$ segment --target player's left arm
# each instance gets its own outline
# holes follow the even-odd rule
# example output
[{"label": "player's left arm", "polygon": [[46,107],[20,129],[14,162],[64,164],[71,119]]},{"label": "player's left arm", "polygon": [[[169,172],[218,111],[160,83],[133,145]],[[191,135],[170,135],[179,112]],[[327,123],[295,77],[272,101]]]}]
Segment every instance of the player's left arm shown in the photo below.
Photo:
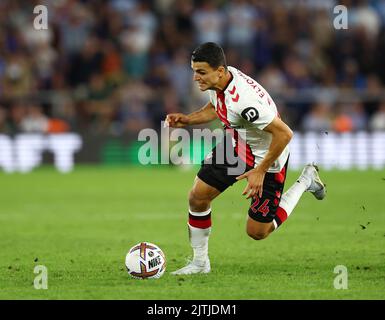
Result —
[{"label": "player's left arm", "polygon": [[268,151],[264,159],[258,166],[242,175],[236,178],[238,181],[247,177],[248,183],[242,194],[244,195],[248,194],[247,199],[254,196],[256,194],[262,197],[263,187],[264,178],[266,173],[271,166],[274,162],[281,154],[290,141],[293,135],[292,131],[282,120],[277,117],[275,117],[272,122],[263,129],[263,130],[268,132],[272,134],[272,140]]}]

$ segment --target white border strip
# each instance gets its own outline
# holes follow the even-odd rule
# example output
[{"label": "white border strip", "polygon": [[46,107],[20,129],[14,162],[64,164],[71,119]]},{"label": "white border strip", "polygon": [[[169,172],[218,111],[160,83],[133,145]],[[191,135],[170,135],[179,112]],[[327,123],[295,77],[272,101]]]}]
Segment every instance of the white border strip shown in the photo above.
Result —
[{"label": "white border strip", "polygon": [[204,216],[208,215],[211,211],[211,209],[210,207],[207,211],[201,212],[194,212],[189,209],[189,213],[194,216]]}]

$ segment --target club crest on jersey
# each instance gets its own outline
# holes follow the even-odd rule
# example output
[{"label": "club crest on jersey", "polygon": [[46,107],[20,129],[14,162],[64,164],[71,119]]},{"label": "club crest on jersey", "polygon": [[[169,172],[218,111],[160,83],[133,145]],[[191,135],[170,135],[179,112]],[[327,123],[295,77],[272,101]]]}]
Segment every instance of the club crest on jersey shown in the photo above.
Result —
[{"label": "club crest on jersey", "polygon": [[255,121],[259,118],[259,114],[257,110],[258,109],[256,109],[252,107],[248,107],[242,111],[241,116],[246,120],[250,122],[254,122]]}]

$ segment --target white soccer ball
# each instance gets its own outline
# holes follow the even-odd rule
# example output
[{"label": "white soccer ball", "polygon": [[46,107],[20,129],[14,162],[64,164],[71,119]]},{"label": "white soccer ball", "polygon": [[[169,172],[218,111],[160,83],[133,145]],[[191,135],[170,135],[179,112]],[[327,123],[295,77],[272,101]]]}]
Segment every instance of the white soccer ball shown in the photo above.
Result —
[{"label": "white soccer ball", "polygon": [[163,252],[159,247],[154,244],[147,242],[141,242],[132,247],[129,251],[126,256],[125,263],[128,273],[134,278],[138,279],[153,278],[160,278],[164,274],[166,267],[166,260],[165,256]]}]

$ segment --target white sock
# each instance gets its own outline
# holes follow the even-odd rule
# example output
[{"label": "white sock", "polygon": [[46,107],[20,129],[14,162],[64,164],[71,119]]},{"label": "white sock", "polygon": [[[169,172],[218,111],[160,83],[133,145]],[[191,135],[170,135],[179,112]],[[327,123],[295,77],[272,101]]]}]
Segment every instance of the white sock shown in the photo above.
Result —
[{"label": "white sock", "polygon": [[275,229],[287,219],[293,211],[299,200],[303,194],[309,186],[311,182],[308,178],[301,177],[282,195],[280,203],[276,214],[279,219],[278,222],[274,218],[273,222]]},{"label": "white sock", "polygon": [[[189,237],[191,246],[193,249],[194,256],[193,259],[194,264],[203,265],[208,258],[208,245],[209,237],[211,230],[211,226],[207,228],[199,228],[192,226],[188,222]],[[211,208],[208,211],[200,213],[189,211],[190,215],[197,216],[206,216],[211,212]]]},{"label": "white sock", "polygon": [[307,189],[309,187],[309,183],[305,180],[301,179],[299,179],[283,194],[279,205],[281,207],[285,210],[288,216],[290,215],[299,201],[299,200],[303,194]]}]

